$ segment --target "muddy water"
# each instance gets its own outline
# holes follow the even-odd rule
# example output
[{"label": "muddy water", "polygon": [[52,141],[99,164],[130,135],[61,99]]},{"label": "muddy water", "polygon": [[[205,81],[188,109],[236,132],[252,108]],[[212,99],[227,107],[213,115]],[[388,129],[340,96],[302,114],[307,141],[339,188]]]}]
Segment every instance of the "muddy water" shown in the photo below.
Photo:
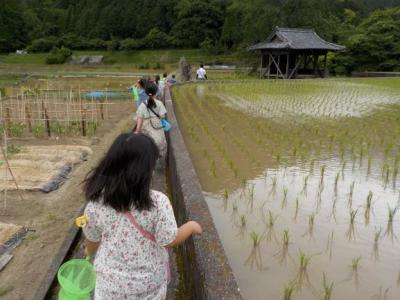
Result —
[{"label": "muddy water", "polygon": [[[323,273],[326,278],[326,286],[333,284],[331,299],[397,299],[400,291],[400,244],[398,238],[400,214],[396,211],[392,222],[389,221],[389,209],[395,209],[400,203],[398,168],[399,154],[399,105],[397,85],[391,79],[386,87],[383,80],[378,83],[366,81],[334,82],[334,89],[341,89],[337,104],[325,81],[316,91],[317,81],[296,83],[278,83],[243,82],[241,90],[234,86],[203,85],[182,87],[177,93],[177,115],[188,147],[227,255],[245,299],[283,299],[285,285],[294,288],[292,299],[324,299]],[[302,98],[291,103],[287,99],[291,87],[302,93]],[[310,260],[306,268],[300,269],[299,253],[303,253]],[[331,97],[329,101],[319,95],[322,90]],[[251,235],[259,237],[259,244],[254,245]],[[368,103],[363,100],[368,95],[373,98]],[[363,103],[358,112],[356,103]],[[264,93],[272,91],[266,100]],[[288,243],[284,242],[285,230]],[[297,106],[302,108],[298,114]],[[383,97],[375,96],[379,92]]]}]

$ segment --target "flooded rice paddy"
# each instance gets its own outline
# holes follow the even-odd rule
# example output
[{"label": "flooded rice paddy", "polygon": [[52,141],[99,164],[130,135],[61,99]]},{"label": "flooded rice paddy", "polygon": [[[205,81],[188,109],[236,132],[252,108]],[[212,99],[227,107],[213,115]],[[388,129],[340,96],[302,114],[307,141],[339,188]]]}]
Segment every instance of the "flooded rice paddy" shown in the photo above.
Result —
[{"label": "flooded rice paddy", "polygon": [[233,271],[245,299],[397,299],[400,291],[400,214],[398,210],[400,202],[399,178],[400,146],[400,79],[344,79],[340,80],[265,81],[247,81],[231,83],[215,83],[181,86],[175,90],[175,107],[182,132]]}]

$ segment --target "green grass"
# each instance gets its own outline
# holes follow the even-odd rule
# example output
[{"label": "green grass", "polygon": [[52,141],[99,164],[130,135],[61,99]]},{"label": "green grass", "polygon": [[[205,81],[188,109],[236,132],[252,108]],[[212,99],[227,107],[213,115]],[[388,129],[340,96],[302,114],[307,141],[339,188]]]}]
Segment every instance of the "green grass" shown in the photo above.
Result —
[{"label": "green grass", "polygon": [[0,289],[0,296],[3,296],[10,292],[14,290],[14,287],[12,286],[1,286]]},{"label": "green grass", "polygon": [[0,87],[4,87],[17,82],[20,80],[21,76],[15,75],[0,75]]},{"label": "green grass", "polygon": [[[210,64],[236,63],[238,60],[236,54],[212,55],[208,54],[199,49],[171,49],[169,50],[139,50],[130,52],[120,51],[111,52],[107,51],[74,51],[73,55],[77,56],[90,55],[101,55],[105,56],[105,64],[133,64],[138,66],[148,64],[152,69],[158,62],[162,65],[177,65],[179,59],[183,56],[194,66],[201,63]],[[21,55],[14,54],[2,55],[0,57],[0,61],[6,64],[45,64],[45,59],[48,53],[31,53],[33,54]]]}]

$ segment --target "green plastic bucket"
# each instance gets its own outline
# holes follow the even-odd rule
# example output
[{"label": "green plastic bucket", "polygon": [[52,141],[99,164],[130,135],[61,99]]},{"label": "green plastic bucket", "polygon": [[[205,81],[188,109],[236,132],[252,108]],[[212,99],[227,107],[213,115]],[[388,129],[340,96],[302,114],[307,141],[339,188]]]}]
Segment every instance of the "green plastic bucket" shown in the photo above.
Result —
[{"label": "green plastic bucket", "polygon": [[61,286],[61,288],[58,299],[61,300],[90,300],[90,292],[94,289],[96,281],[96,275],[93,266],[88,259],[72,259],[62,265],[58,271],[57,276],[59,282]]}]

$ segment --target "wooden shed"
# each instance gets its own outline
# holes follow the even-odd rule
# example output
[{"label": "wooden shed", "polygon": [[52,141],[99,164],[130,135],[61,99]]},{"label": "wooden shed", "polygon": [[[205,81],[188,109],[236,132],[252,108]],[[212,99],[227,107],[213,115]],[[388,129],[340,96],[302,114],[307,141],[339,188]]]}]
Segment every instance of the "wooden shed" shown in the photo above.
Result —
[{"label": "wooden shed", "polygon": [[[254,51],[260,51],[261,55],[261,60],[260,77],[289,79],[309,76],[318,77],[326,77],[328,73],[327,70],[327,53],[330,51],[340,51],[346,48],[343,46],[328,42],[324,40],[312,29],[290,28],[284,28],[276,27],[272,34],[268,37],[266,41],[257,44],[250,47],[249,50]],[[322,55],[323,59],[319,59]]]}]

